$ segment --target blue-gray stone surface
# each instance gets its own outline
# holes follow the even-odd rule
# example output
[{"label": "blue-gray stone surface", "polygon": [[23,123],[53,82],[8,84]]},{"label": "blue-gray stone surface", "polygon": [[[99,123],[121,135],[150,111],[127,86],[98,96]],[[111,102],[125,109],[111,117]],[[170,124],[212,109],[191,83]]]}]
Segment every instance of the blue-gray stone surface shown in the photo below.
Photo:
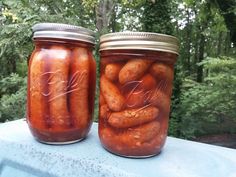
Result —
[{"label": "blue-gray stone surface", "polygon": [[48,145],[42,144],[34,140],[24,120],[18,120],[6,123],[0,125],[0,177],[236,177],[236,150],[189,141],[168,137],[166,144],[161,154],[154,157],[143,159],[132,159],[120,157],[112,154],[103,149],[99,141],[97,131],[97,125],[95,122],[87,138],[80,142],[68,145]]}]

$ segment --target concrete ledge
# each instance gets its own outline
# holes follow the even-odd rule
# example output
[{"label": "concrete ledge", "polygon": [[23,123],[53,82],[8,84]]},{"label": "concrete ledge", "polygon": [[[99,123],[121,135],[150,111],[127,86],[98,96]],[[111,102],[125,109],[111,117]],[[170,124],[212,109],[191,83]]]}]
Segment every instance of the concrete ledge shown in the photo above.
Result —
[{"label": "concrete ledge", "polygon": [[97,125],[95,122],[88,137],[83,141],[75,144],[67,145],[47,145],[36,142],[33,138],[28,129],[26,122],[23,120],[9,122],[0,125],[0,177],[236,177],[236,150],[178,139],[174,138],[168,137],[167,142],[161,154],[152,158],[142,159],[129,159],[116,156],[108,152],[101,147],[97,134]]}]

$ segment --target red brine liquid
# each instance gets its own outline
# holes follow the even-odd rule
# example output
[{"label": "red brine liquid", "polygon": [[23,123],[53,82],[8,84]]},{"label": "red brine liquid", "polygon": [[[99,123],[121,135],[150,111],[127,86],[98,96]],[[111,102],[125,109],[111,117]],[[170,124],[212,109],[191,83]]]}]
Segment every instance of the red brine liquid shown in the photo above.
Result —
[{"label": "red brine liquid", "polygon": [[96,72],[96,64],[92,54],[92,45],[86,43],[67,40],[55,40],[39,39],[35,41],[36,47],[32,54],[29,62],[28,79],[27,110],[27,121],[32,133],[36,139],[42,142],[52,144],[58,144],[78,141],[86,137],[92,124],[92,120],[94,107],[94,103]]},{"label": "red brine liquid", "polygon": [[165,142],[167,134],[169,114],[170,110],[170,101],[172,90],[172,84],[174,73],[174,65],[177,55],[175,54],[165,52],[138,50],[110,50],[101,52],[100,71],[100,86],[99,119],[99,136],[102,144],[108,151],[122,156],[133,157],[146,157],[159,154]]}]

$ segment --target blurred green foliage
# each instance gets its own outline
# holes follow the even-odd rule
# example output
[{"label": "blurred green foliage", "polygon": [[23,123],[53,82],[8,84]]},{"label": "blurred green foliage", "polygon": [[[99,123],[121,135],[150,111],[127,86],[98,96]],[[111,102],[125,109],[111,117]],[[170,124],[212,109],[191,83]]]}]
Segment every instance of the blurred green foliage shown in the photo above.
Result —
[{"label": "blurred green foliage", "polygon": [[[195,138],[196,136],[208,134],[221,133],[236,133],[236,89],[236,59],[228,57],[221,57],[219,58],[208,58],[204,60],[201,64],[208,73],[208,75],[203,83],[198,83],[192,80],[188,79],[184,79],[181,90],[180,101],[175,110],[172,114],[170,133],[175,136],[178,130],[179,132],[179,136],[187,138]],[[210,128],[212,125],[215,129]],[[177,121],[180,117],[181,121]],[[228,126],[224,126],[225,122]]]},{"label": "blurred green foliage", "polygon": [[22,77],[17,74],[14,74],[14,73],[9,76],[3,78],[0,82],[0,95],[2,95],[0,99],[0,122],[17,119],[21,118],[25,116],[25,112],[26,94],[26,77]]}]

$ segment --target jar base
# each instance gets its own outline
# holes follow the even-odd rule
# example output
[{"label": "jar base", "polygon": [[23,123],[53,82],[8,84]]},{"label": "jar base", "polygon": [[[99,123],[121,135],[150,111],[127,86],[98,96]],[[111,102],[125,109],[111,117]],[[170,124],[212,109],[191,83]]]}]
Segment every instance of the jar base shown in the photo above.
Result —
[{"label": "jar base", "polygon": [[30,126],[29,127],[31,132],[34,138],[39,142],[46,144],[57,145],[70,144],[78,142],[86,138],[86,136],[89,131],[89,129],[82,131],[77,129],[73,129],[64,131],[55,132],[47,130],[39,130]]},{"label": "jar base", "polygon": [[64,145],[76,143],[81,141],[85,139],[86,138],[83,138],[75,140],[62,142],[53,142],[43,141],[36,138],[35,139],[35,140],[41,143],[51,145]]},{"label": "jar base", "polygon": [[132,155],[128,156],[130,155],[125,155],[113,152],[109,150],[105,147],[103,146],[104,149],[110,153],[117,156],[126,158],[139,159],[150,158],[158,155],[162,152],[160,150],[158,153],[147,155],[140,155],[134,156],[136,155]]}]

